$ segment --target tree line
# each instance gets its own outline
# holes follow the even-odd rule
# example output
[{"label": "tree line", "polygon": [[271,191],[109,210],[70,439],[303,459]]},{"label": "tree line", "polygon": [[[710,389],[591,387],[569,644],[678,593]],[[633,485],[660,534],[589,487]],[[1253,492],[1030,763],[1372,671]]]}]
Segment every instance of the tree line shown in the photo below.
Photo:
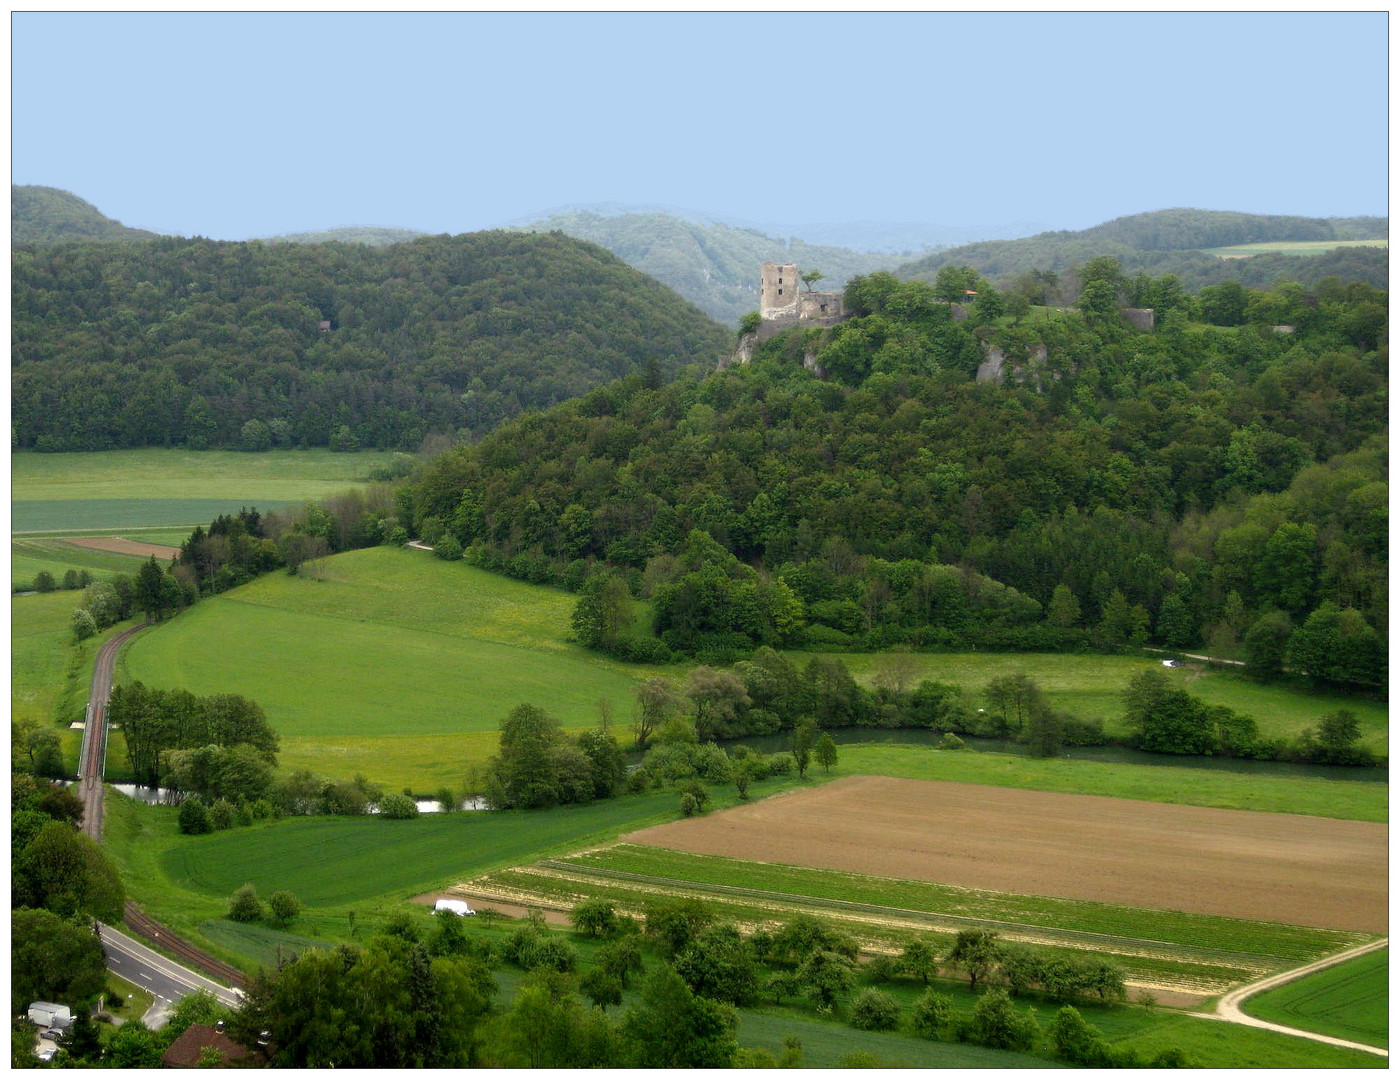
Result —
[{"label": "tree line", "polygon": [[[928,937],[910,938],[899,952],[857,967],[858,944],[848,934],[806,914],[746,935],[701,900],[657,897],[647,902],[639,920],[605,899],[582,900],[569,912],[573,935],[547,931],[537,911],[503,934],[470,932],[452,912],[438,912],[428,925],[402,911],[389,916],[366,942],[306,951],[257,976],[243,1005],[224,1017],[233,1038],[264,1049],[274,1067],[394,1067],[671,1068],[800,1066],[803,1056],[800,1039],[785,1037],[781,1054],[740,1044],[737,1009],[768,1000],[796,1005],[867,1031],[905,1030],[918,1037],[1045,1053],[1071,1063],[1127,1067],[1186,1063],[1181,1051],[1164,1051],[1148,1062],[1131,1050],[1112,1049],[1073,1004],[1124,1000],[1123,976],[1111,962],[1092,954],[1073,956],[1002,941],[990,930],[961,930],[945,950]],[[960,974],[982,990],[968,1010],[932,984],[936,978]],[[1015,1008],[1011,996],[1040,998],[1063,1006],[1044,1030],[1031,1012]],[[879,985],[909,980],[926,988],[907,1012]],[[496,1003],[499,968],[515,968],[516,991],[509,1002]],[[576,942],[590,942],[586,965]],[[873,1064],[861,1055],[845,1064]],[[495,912],[479,913],[494,925]]]}]

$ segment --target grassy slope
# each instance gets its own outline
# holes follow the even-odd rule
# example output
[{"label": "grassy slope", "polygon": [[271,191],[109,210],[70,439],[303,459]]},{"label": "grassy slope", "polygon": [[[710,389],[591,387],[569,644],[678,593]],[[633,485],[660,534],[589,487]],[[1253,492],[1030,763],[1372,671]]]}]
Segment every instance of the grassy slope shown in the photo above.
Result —
[{"label": "grassy slope", "polygon": [[1271,1022],[1388,1049],[1388,950],[1380,950],[1249,999],[1241,1007],[1247,1014]]},{"label": "grassy slope", "polygon": [[460,784],[469,763],[482,761],[493,749],[498,721],[522,701],[538,704],[573,729],[597,723],[599,699],[608,699],[619,722],[630,716],[634,681],[651,671],[630,670],[564,641],[573,597],[560,591],[529,586],[412,550],[380,548],[353,552],[327,561],[322,579],[274,574],[196,606],[131,646],[123,663],[123,675],[153,685],[182,686],[196,693],[238,692],[258,700],[284,739],[283,764],[349,776],[359,771],[386,785],[426,791],[441,783]]}]

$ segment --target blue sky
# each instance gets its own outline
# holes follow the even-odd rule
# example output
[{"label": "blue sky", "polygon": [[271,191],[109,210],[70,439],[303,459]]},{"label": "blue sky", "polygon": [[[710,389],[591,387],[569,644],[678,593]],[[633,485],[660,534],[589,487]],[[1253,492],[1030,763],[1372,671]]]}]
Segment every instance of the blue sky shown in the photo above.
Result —
[{"label": "blue sky", "polygon": [[525,218],[554,207],[603,202],[675,206],[750,223],[913,221],[969,226],[1024,220],[1074,230],[1127,214],[1179,206],[1314,216],[1387,214],[1387,13],[628,14],[114,13],[12,13],[12,181],[68,189],[129,226],[231,240],[362,223],[457,234]]}]

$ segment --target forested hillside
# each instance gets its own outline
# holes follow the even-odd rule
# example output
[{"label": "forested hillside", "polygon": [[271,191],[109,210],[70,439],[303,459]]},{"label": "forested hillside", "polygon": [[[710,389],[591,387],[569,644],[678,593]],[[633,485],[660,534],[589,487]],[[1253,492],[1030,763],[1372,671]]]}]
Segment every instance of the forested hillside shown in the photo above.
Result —
[{"label": "forested hillside", "polygon": [[[1229,281],[1263,289],[1282,279],[1310,285],[1328,276],[1364,281],[1380,289],[1388,285],[1388,251],[1384,248],[1340,248],[1327,254],[1299,256],[1268,254],[1229,260],[1205,253],[1204,249],[1262,242],[1384,239],[1388,234],[1387,218],[1318,219],[1181,209],[1133,215],[1080,231],[1048,232],[1017,240],[980,242],[942,251],[899,267],[895,272],[903,279],[933,281],[938,270],[945,265],[970,266],[999,285],[1008,285],[1015,276],[1037,271],[1063,273],[1098,256],[1116,257],[1124,270],[1176,275],[1188,290]],[[1071,281],[1065,300],[1073,299],[1074,286]]]},{"label": "forested hillside", "polygon": [[719,224],[703,224],[660,213],[633,213],[609,216],[579,211],[554,216],[526,228],[538,231],[554,230],[604,246],[628,263],[667,285],[718,320],[736,326],[743,315],[758,308],[758,271],[764,261],[795,262],[805,270],[818,269],[825,275],[824,288],[840,289],[850,277],[893,267],[900,257],[809,244],[799,239],[783,240],[756,231]]},{"label": "forested hillside", "polygon": [[508,418],[577,396],[603,382],[637,372],[657,385],[691,362],[713,363],[731,343],[732,333],[603,249],[565,237],[497,232],[423,238],[390,247],[240,243],[168,238],[138,243],[19,246],[12,251],[12,446],[45,450],[84,450],[163,445],[260,449],[275,445],[417,447],[427,433],[478,435]]},{"label": "forested hillside", "polygon": [[12,244],[49,244],[67,241],[91,240],[106,241],[153,239],[157,233],[127,227],[105,216],[95,207],[70,192],[50,187],[12,185]]},{"label": "forested hillside", "polygon": [[[987,286],[964,322],[925,285],[878,274],[852,282],[845,296],[856,317],[829,331],[789,331],[762,345],[751,364],[657,388],[633,375],[444,456],[412,493],[414,527],[464,544],[470,558],[524,577],[579,583],[593,559],[611,564],[633,594],[653,600],[658,632],[669,647],[718,658],[764,644],[887,646],[898,642],[1044,648],[1140,643],[1233,648],[1252,633],[1289,635],[1324,608],[1323,622],[1340,612],[1358,661],[1342,681],[1377,682],[1384,660],[1376,633],[1386,626],[1387,367],[1385,294],[1358,283],[1260,293],[1217,286],[1241,303],[1226,313],[1215,295],[1187,296],[1170,280],[1146,283],[1175,304],[1153,333],[1133,331],[1116,314],[1117,266],[1100,259],[1074,311],[1006,307]],[[1013,374],[1005,384],[975,378],[988,347],[1001,347]]]}]

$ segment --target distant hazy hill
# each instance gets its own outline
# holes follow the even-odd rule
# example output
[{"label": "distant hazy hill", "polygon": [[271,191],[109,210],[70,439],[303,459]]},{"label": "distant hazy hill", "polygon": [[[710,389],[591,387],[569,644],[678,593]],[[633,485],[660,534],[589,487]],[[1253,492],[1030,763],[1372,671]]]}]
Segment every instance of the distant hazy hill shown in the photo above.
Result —
[{"label": "distant hazy hill", "polygon": [[1329,275],[1365,281],[1379,288],[1388,284],[1388,252],[1382,248],[1344,248],[1318,256],[1263,255],[1227,260],[1206,253],[1205,249],[1250,243],[1374,239],[1388,236],[1388,218],[1311,218],[1183,209],[1174,209],[1123,217],[1085,230],[1048,232],[1017,240],[979,242],[937,252],[901,266],[896,273],[903,278],[932,281],[942,265],[968,265],[996,283],[1034,269],[1064,271],[1102,254],[1117,258],[1126,271],[1178,275],[1188,290],[1230,279],[1249,286],[1266,286],[1281,276],[1307,284]]},{"label": "distant hazy hill", "polygon": [[819,269],[825,276],[819,288],[839,290],[850,277],[896,266],[899,258],[891,255],[858,252],[836,247],[815,246],[799,239],[781,240],[755,231],[717,223],[701,223],[659,213],[608,215],[578,211],[549,217],[525,227],[530,232],[556,231],[603,246],[632,266],[662,282],[718,320],[736,325],[743,314],[757,309],[759,268],[765,260],[796,262],[803,270]]},{"label": "distant hazy hill", "polygon": [[101,213],[97,208],[68,191],[42,186],[12,186],[12,243],[53,243],[76,240],[115,241],[149,239],[160,234],[127,227]]},{"label": "distant hazy hill", "polygon": [[302,233],[285,234],[264,238],[266,243],[290,243],[309,244],[333,242],[356,243],[379,247],[406,242],[427,234],[418,231],[395,228],[371,226],[349,226],[334,229]]}]

